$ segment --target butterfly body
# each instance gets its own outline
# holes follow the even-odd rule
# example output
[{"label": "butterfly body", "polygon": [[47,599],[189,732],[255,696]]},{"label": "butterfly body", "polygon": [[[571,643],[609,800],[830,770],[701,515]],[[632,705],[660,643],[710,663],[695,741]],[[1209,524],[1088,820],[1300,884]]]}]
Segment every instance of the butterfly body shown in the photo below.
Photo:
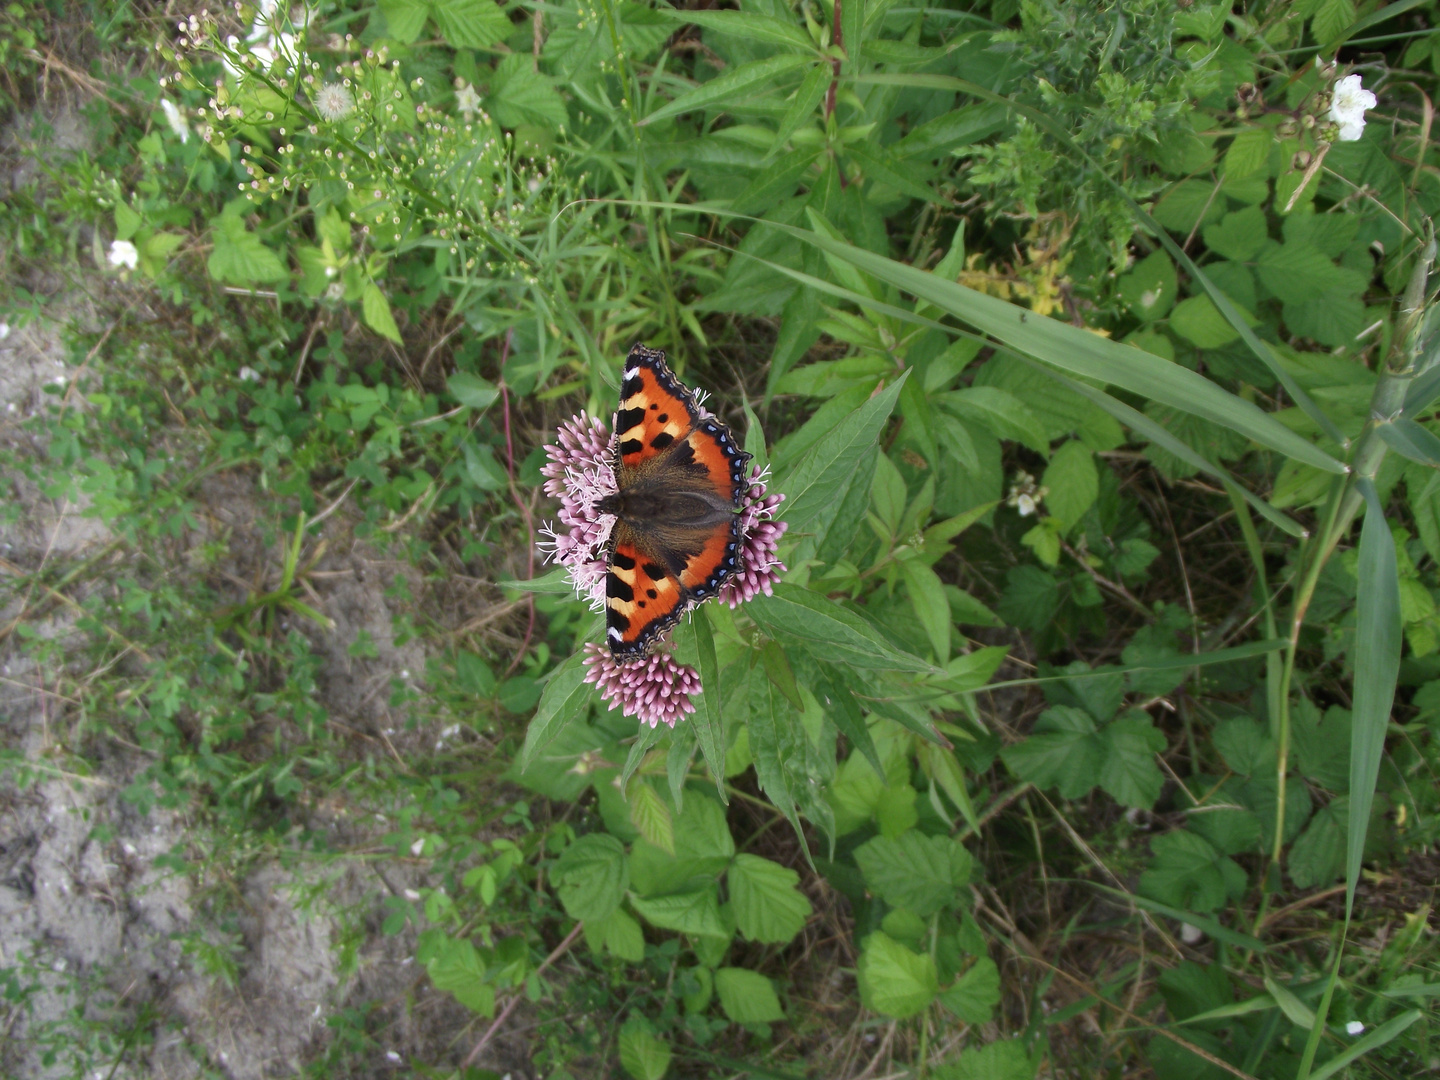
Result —
[{"label": "butterfly body", "polygon": [[607,643],[615,657],[641,657],[693,604],[714,595],[739,567],[741,543],[739,511],[747,489],[746,468],[750,456],[740,449],[726,424],[702,413],[694,394],[669,371],[663,352],[636,345],[627,358],[615,420],[617,493],[601,500],[596,508],[617,518],[611,536],[606,581]]}]

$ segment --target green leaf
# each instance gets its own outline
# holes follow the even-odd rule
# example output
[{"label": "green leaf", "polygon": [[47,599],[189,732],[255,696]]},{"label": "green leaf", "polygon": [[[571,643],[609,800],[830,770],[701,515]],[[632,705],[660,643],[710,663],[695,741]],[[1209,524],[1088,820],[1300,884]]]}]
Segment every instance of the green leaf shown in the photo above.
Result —
[{"label": "green leaf", "polygon": [[837,424],[794,469],[783,485],[787,496],[781,515],[794,532],[818,531],[822,522],[828,526],[859,462],[876,442],[895,405],[902,384],[909,374],[908,370],[881,392],[871,397]]},{"label": "green leaf", "polygon": [[1389,1020],[1372,1030],[1343,1051],[1310,1073],[1310,1080],[1326,1080],[1371,1051],[1389,1043],[1415,1023],[1424,1018],[1424,1011],[1412,1009]]},{"label": "green leaf", "polygon": [[1258,278],[1282,303],[1297,304],[1329,294],[1356,296],[1366,287],[1366,278],[1358,272],[1338,265],[1312,244],[1307,242],[1289,242],[1284,244],[1270,244],[1260,253],[1255,265]]},{"label": "green leaf", "polygon": [[1268,128],[1249,128],[1237,133],[1225,154],[1223,168],[1225,179],[1231,181],[1249,177],[1265,168],[1274,140],[1273,133]]},{"label": "green leaf", "polygon": [[1099,778],[1100,785],[1123,805],[1149,809],[1159,797],[1165,778],[1155,760],[1155,754],[1165,749],[1166,740],[1147,715],[1139,710],[1132,710],[1109,723],[1101,734],[1105,744]]},{"label": "green leaf", "polygon": [[931,665],[889,643],[871,624],[847,608],[803,587],[783,582],[776,585],[771,596],[756,596],[746,607],[746,611],[762,629],[773,636],[802,644],[817,659],[864,668],[925,672],[933,670]]},{"label": "green leaf", "polygon": [[378,6],[385,17],[387,36],[404,44],[412,43],[418,38],[429,15],[429,5],[422,0],[379,0]]},{"label": "green leaf", "polygon": [[225,213],[215,220],[211,235],[213,246],[207,265],[210,276],[216,280],[244,285],[282,281],[289,277],[289,271],[277,253],[264,245],[258,235],[248,231],[238,214]]},{"label": "green leaf", "polygon": [[1145,323],[1161,318],[1170,311],[1178,295],[1178,279],[1173,262],[1163,250],[1157,250],[1140,262],[1117,283],[1119,294],[1133,313]]},{"label": "green leaf", "polygon": [[774,222],[769,226],[788,233],[963,320],[1044,363],[1070,373],[1109,384],[1209,419],[1294,459],[1331,473],[1344,473],[1344,465],[1249,402],[1226,391],[1203,376],[1178,365],[1165,363],[1140,351],[1055,319],[1035,316],[1003,300],[980,293],[927,272],[821,234]]},{"label": "green leaf", "polygon": [[1317,42],[1325,43],[1326,48],[1322,51],[1322,55],[1335,49],[1332,42],[1338,42],[1355,21],[1356,10],[1353,0],[1322,0],[1311,19],[1311,30]]},{"label": "green leaf", "polygon": [[992,1017],[993,1010],[1000,1000],[1000,985],[998,967],[988,956],[982,956],[957,982],[939,995],[940,1003],[965,1023],[975,1024],[988,1023]]},{"label": "green leaf", "polygon": [[448,44],[457,48],[486,48],[504,39],[512,31],[512,25],[503,7],[490,0],[432,0],[432,13]]},{"label": "green leaf", "polygon": [[662,1080],[668,1070],[672,1054],[668,1045],[651,1034],[645,1022],[627,1021],[619,1034],[618,1045],[620,1061],[627,1074],[634,1080]]},{"label": "green leaf", "polygon": [[1050,440],[1043,425],[1032,410],[1019,398],[1003,388],[988,386],[974,386],[942,395],[940,401],[942,408],[965,420],[977,420],[989,428],[997,438],[1016,441],[1042,455],[1048,457]]},{"label": "green leaf", "polygon": [[1002,130],[1007,124],[1006,108],[988,103],[970,104],[919,125],[890,148],[893,155],[898,159],[917,158],[933,160],[957,147],[973,145]]},{"label": "green leaf", "polygon": [[584,717],[591,699],[591,687],[583,681],[586,671],[583,661],[583,653],[577,652],[547,676],[544,689],[535,714],[527,729],[525,742],[520,755],[520,763],[522,771],[530,765],[534,757],[575,721]]},{"label": "green leaf", "polygon": [[984,1046],[967,1048],[955,1059],[934,1069],[931,1074],[934,1080],[1032,1080],[1036,1076],[1038,1063],[1027,1056],[1020,1039],[997,1041]]},{"label": "green leaf", "polygon": [[931,568],[918,559],[908,559],[899,562],[899,570],[912,606],[921,625],[928,636],[937,661],[943,665],[949,658],[950,646],[950,605],[940,578]]},{"label": "green leaf", "polygon": [[117,201],[114,208],[113,213],[116,229],[116,240],[132,240],[144,222],[142,216],[125,202]]},{"label": "green leaf", "polygon": [[391,312],[389,302],[379,287],[373,283],[367,282],[362,289],[362,309],[365,322],[375,332],[397,344],[402,342],[400,332]]},{"label": "green leaf", "polygon": [[865,939],[857,970],[863,1004],[874,1011],[898,1019],[905,1019],[924,1011],[935,999],[939,992],[938,978],[934,960],[928,955],[917,954],[878,930]]},{"label": "green leaf", "polygon": [[746,99],[752,91],[785,73],[810,64],[811,55],[785,54],[737,65],[730,68],[714,79],[699,85],[639,121],[639,127],[688,112],[697,111],[725,101]]},{"label": "green leaf", "polygon": [[1268,235],[1266,218],[1263,210],[1258,207],[1252,206],[1228,214],[1218,223],[1206,226],[1202,232],[1207,248],[1225,258],[1245,262],[1254,258],[1265,245]]},{"label": "green leaf", "polygon": [[817,148],[801,148],[781,156],[757,174],[732,202],[732,208],[738,212],[753,213],[762,213],[781,201],[794,195],[796,186],[809,170],[820,153]]},{"label": "green leaf", "polygon": [[488,408],[500,395],[499,388],[484,378],[465,372],[458,372],[447,379],[447,387],[453,397],[463,405],[480,410]]},{"label": "green leaf", "polygon": [[823,99],[833,77],[832,69],[828,63],[822,62],[815,65],[806,75],[778,126],[772,146],[772,154],[780,149],[799,127],[814,116],[816,109]]},{"label": "green leaf", "polygon": [[748,1025],[769,1023],[784,1020],[784,1013],[770,981],[760,974],[739,968],[725,967],[715,971],[714,984],[724,1014],[733,1022]]},{"label": "green leaf", "polygon": [[1410,460],[1422,465],[1440,468],[1440,440],[1427,429],[1414,421],[1402,417],[1396,420],[1377,423],[1376,431],[1393,450]]},{"label": "green leaf", "polygon": [[707,614],[703,610],[675,630],[674,638],[678,647],[688,652],[689,639],[693,637],[702,687],[702,693],[695,712],[688,720],[723,802],[729,802],[723,785],[725,748],[724,743],[725,728],[722,714],[721,681],[712,630]]},{"label": "green leaf", "polygon": [[558,896],[567,913],[577,920],[603,920],[618,908],[628,886],[629,871],[624,848],[620,841],[607,834],[594,833],[581,836],[564,851],[552,870],[552,880],[556,883]]},{"label": "green leaf", "polygon": [[1353,654],[1354,671],[1346,871],[1346,921],[1350,919],[1398,674],[1402,639],[1398,574],[1394,541],[1375,487],[1369,479],[1361,478],[1355,484],[1367,501],[1359,549],[1355,644]]},{"label": "green leaf", "polygon": [[727,874],[727,883],[731,902],[739,930],[749,940],[775,944],[787,944],[799,933],[811,913],[811,904],[798,890],[799,874],[768,859],[746,854],[737,855]]},{"label": "green leaf", "polygon": [[674,826],[669,807],[651,785],[641,780],[630,787],[629,815],[632,823],[646,841],[670,855],[675,855]]},{"label": "green leaf", "polygon": [[1169,323],[1173,330],[1196,346],[1203,349],[1219,348],[1239,338],[1239,333],[1219,311],[1209,296],[1195,296],[1178,303],[1170,315]]},{"label": "green leaf", "polygon": [[913,179],[901,171],[907,167],[886,151],[877,149],[873,152],[859,142],[846,147],[846,154],[860,166],[871,181],[886,186],[920,201],[943,204],[943,200],[935,190]]},{"label": "green leaf", "polygon": [[882,836],[873,838],[855,850],[854,856],[869,889],[884,898],[889,905],[906,909],[922,917],[928,917],[939,911],[959,905],[961,889],[968,883],[971,861],[969,854],[959,842],[949,837],[931,837],[912,830],[892,839]]},{"label": "green leaf", "polygon": [[630,901],[636,912],[654,926],[691,935],[727,939],[732,935],[721,918],[715,887],[710,887],[690,892],[650,898],[632,896]]},{"label": "green leaf", "polygon": [[817,51],[814,43],[805,31],[795,24],[754,10],[735,11],[676,10],[661,6],[654,10],[677,23],[692,23],[739,39],[785,46],[797,51],[814,55]]},{"label": "green leaf", "polygon": [[[504,58],[497,67],[492,83],[490,96],[485,101],[487,110],[502,126],[509,128],[532,125],[557,133],[564,128],[568,117],[565,104],[551,78],[534,70],[532,58],[527,54],[513,53]],[[491,0],[473,0],[493,7]],[[502,14],[508,34],[510,22]]]},{"label": "green leaf", "polygon": [[1247,883],[1245,872],[1235,861],[1217,851],[1210,843],[1192,832],[1180,830],[1156,838],[1150,843],[1154,856],[1151,867],[1140,875],[1139,892],[1177,908],[1204,914],[1217,910],[1228,898],[1242,895]]},{"label": "green leaf", "polygon": [[1348,813],[1348,798],[1338,798],[1316,813],[1307,825],[1305,831],[1295,840],[1286,856],[1286,867],[1296,888],[1306,890],[1327,886],[1344,874],[1346,847],[1346,817]]},{"label": "green leaf", "polygon": [[494,1014],[495,993],[493,986],[485,982],[485,965],[474,945],[469,941],[445,936],[442,953],[426,961],[427,972],[435,988],[451,993],[462,1005],[488,1018]]},{"label": "green leaf", "polygon": [[1084,710],[1070,706],[1055,706],[1042,713],[1032,733],[1024,740],[1001,751],[1001,756],[1008,768],[1019,778],[1030,782],[1042,789],[1058,786],[1061,796],[1068,799],[1080,798],[1096,784],[1103,763],[1104,741],[1096,732],[1095,722]]},{"label": "green leaf", "polygon": [[1075,526],[1095,502],[1099,494],[1099,476],[1091,450],[1077,440],[1071,440],[1055,451],[1041,481],[1049,490],[1045,503],[1049,513],[1058,518],[1067,532]]},{"label": "green leaf", "polygon": [[585,922],[586,939],[597,953],[602,947],[613,955],[632,963],[638,963],[644,960],[644,941],[643,932],[638,922],[621,907],[617,907],[610,915],[603,919]]}]

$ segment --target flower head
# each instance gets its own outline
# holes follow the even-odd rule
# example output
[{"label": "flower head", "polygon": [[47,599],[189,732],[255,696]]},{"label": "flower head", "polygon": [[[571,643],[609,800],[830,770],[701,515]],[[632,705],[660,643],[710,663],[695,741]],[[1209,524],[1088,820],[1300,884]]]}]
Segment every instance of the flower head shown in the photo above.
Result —
[{"label": "flower head", "polygon": [[586,643],[584,662],[587,669],[584,681],[596,685],[612,710],[618,708],[653,728],[661,722],[672,728],[682,715],[696,711],[691,698],[701,690],[700,676],[694,668],[676,663],[668,651],[661,649],[647,656],[625,660],[614,658],[606,647],[593,643]]},{"label": "flower head", "polygon": [[160,104],[168,125],[171,129],[180,139],[182,144],[188,142],[190,131],[185,117],[176,105],[167,98],[162,98]]},{"label": "flower head", "polygon": [[349,90],[340,83],[326,83],[315,94],[315,108],[326,121],[335,122],[345,118],[354,108],[354,100]]},{"label": "flower head", "polygon": [[131,241],[117,239],[112,242],[108,254],[108,260],[112,266],[135,270],[138,264],[138,250]]},{"label": "flower head", "polygon": [[[559,500],[558,523],[543,530],[547,538],[542,544],[551,560],[563,566],[578,596],[598,611],[604,608],[609,555],[607,548],[617,517],[598,508],[606,497],[618,494],[614,437],[606,423],[582,413],[559,425],[556,441],[545,448],[548,460],[541,468],[545,493]],[[662,636],[647,656],[616,658],[605,645],[586,644],[586,681],[599,686],[603,700],[653,727],[661,721],[671,726],[684,714],[695,710],[690,698],[701,690],[698,672],[674,661]],[[726,580],[717,595],[733,608],[763,592],[769,596],[785,567],[777,557],[778,542],[788,526],[771,518],[785,496],[767,492],[765,471],[755,468],[738,514],[740,548],[739,569]]]},{"label": "flower head", "polygon": [[1365,111],[1377,106],[1377,98],[1372,92],[1363,89],[1361,75],[1353,74],[1339,80],[1333,88],[1329,119],[1338,125],[1337,140],[1342,141],[1355,141],[1361,138],[1365,124]]},{"label": "flower head", "polygon": [[1024,471],[1018,471],[1006,500],[1007,505],[1016,509],[1021,517],[1028,516],[1037,512],[1041,503],[1048,493],[1048,487],[1038,485],[1032,475]]}]

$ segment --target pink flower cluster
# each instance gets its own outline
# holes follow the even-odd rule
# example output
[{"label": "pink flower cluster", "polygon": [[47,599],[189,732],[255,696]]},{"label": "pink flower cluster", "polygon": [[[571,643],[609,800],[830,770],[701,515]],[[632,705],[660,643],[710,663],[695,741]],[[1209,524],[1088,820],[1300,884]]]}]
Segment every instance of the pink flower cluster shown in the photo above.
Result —
[{"label": "pink flower cluster", "polygon": [[[564,567],[577,595],[595,610],[604,609],[608,543],[616,518],[596,509],[602,499],[617,492],[613,436],[603,421],[582,413],[561,424],[554,444],[545,446],[548,460],[541,470],[546,494],[560,500],[559,523],[564,528],[546,527],[542,546],[550,559]],[[652,727],[662,722],[672,727],[680,717],[695,710],[691,698],[702,689],[696,669],[676,663],[663,639],[649,655],[631,659],[616,658],[605,645],[586,644],[586,681],[599,687],[602,699]],[[733,609],[763,592],[769,596],[786,567],[777,558],[778,543],[788,526],[771,518],[785,496],[767,493],[764,470],[753,469],[740,515],[740,569],[725,582],[718,595]]]}]

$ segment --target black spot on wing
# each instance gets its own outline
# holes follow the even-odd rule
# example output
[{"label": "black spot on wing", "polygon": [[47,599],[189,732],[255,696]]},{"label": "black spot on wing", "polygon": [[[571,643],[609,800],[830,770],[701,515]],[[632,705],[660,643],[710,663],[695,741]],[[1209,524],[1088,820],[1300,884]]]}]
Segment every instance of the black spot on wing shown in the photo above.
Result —
[{"label": "black spot on wing", "polygon": [[612,608],[607,611],[607,625],[623,633],[630,628],[630,620],[622,613]]},{"label": "black spot on wing", "polygon": [[643,381],[638,371],[636,374],[623,380],[620,390],[620,399],[623,401],[641,392],[643,388]]},{"label": "black spot on wing", "polygon": [[646,589],[647,596],[651,599],[655,599],[659,596],[655,589]]},{"label": "black spot on wing", "polygon": [[[668,414],[661,414],[656,418],[657,422],[663,424],[668,423],[669,419]],[[657,408],[658,406],[652,405],[652,408]]]},{"label": "black spot on wing", "polygon": [[644,420],[645,412],[643,408],[625,408],[618,411],[615,418],[615,430],[621,432],[628,431]]},{"label": "black spot on wing", "polygon": [[620,551],[613,552],[612,560],[615,566],[627,571],[635,569],[636,564],[636,560],[632,557]]},{"label": "black spot on wing", "polygon": [[659,432],[651,441],[651,446],[658,451],[663,450],[669,446],[675,441],[674,436],[667,432]]},{"label": "black spot on wing", "polygon": [[647,563],[643,565],[643,570],[651,580],[658,581],[662,580],[668,575],[668,571],[664,567],[654,563]]},{"label": "black spot on wing", "polygon": [[606,593],[607,597],[617,599],[629,603],[634,601],[634,589],[617,575],[612,572],[607,575],[607,584]]},{"label": "black spot on wing", "polygon": [[639,453],[643,450],[643,444],[640,440],[634,439],[622,440],[619,446],[619,451],[622,456],[628,456],[632,454]]}]

